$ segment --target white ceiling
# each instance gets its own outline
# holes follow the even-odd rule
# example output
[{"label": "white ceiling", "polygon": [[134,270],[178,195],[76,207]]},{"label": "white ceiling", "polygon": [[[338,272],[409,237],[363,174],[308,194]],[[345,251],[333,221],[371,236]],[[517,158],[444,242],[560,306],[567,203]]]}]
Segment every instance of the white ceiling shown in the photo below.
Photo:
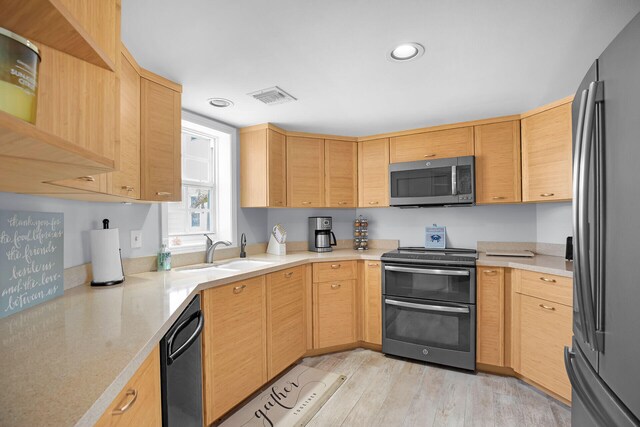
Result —
[{"label": "white ceiling", "polygon": [[[639,0],[460,0],[385,0],[225,0],[122,0],[122,38],[141,66],[183,84],[183,108],[241,127],[268,121],[291,130],[359,136],[431,125],[519,113],[573,93],[589,65],[640,9]],[[403,40],[422,43],[427,51],[421,59],[405,63],[391,63],[385,54]],[[291,93],[299,101],[267,107],[246,94],[276,85]],[[226,97],[236,102],[233,108],[217,109],[206,104],[209,97]]]}]

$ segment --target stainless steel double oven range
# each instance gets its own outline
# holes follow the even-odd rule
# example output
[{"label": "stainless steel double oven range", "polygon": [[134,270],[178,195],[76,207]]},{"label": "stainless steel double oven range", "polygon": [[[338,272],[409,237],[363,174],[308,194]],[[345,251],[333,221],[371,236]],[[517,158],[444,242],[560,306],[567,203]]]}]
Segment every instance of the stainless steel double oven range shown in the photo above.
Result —
[{"label": "stainless steel double oven range", "polygon": [[383,278],[382,283],[383,302],[382,349],[383,353],[451,366],[475,371],[476,349],[476,251],[467,249],[451,249],[433,250],[421,248],[402,247],[397,250],[385,253],[382,257]]}]

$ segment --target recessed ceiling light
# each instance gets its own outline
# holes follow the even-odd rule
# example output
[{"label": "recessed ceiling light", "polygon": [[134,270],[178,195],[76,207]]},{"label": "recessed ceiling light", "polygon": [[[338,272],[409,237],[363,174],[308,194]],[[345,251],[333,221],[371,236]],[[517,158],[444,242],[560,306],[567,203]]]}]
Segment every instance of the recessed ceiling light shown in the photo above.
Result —
[{"label": "recessed ceiling light", "polygon": [[223,98],[212,98],[208,99],[209,104],[215,107],[220,108],[225,108],[233,106],[234,104],[231,100]]},{"label": "recessed ceiling light", "polygon": [[415,59],[423,55],[425,50],[421,44],[413,42],[408,42],[400,44],[388,52],[387,56],[389,60],[396,61],[407,61]]}]

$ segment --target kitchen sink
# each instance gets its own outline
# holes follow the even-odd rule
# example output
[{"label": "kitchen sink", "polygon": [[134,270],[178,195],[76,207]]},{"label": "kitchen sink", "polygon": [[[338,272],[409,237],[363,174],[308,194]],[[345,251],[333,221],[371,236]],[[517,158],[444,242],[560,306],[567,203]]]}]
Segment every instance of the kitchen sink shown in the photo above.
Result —
[{"label": "kitchen sink", "polygon": [[264,267],[273,264],[273,262],[244,259],[230,261],[211,264],[200,264],[176,268],[173,271],[189,272],[193,272],[206,270],[226,272],[235,272],[255,268]]}]

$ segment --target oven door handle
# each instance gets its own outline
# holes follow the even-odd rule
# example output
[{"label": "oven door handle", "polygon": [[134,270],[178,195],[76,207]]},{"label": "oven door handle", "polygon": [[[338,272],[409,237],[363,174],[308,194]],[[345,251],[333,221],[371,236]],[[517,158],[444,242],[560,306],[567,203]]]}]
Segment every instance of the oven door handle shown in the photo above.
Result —
[{"label": "oven door handle", "polygon": [[470,272],[467,270],[456,270],[436,269],[418,268],[414,268],[395,266],[389,266],[385,266],[385,271],[390,271],[411,273],[422,274],[437,275],[460,276],[469,276]]},{"label": "oven door handle", "polygon": [[395,306],[408,308],[412,308],[425,311],[445,312],[458,313],[469,313],[469,307],[457,307],[423,304],[413,303],[407,302],[388,299],[385,299],[385,304]]}]

